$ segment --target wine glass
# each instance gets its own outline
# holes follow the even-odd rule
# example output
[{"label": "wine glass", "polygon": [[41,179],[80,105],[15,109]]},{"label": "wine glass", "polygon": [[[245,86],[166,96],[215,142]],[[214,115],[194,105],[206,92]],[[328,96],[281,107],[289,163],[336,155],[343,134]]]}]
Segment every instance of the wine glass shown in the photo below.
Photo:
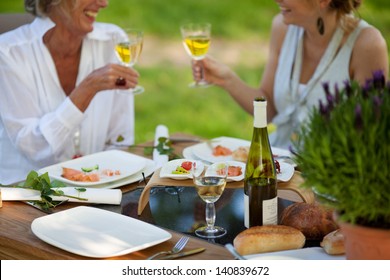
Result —
[{"label": "wine glass", "polygon": [[[184,47],[187,53],[195,60],[201,60],[205,57],[208,52],[210,44],[211,36],[211,24],[207,23],[189,23],[181,26],[180,28]],[[204,70],[201,65],[201,80],[198,82],[194,82],[189,85],[189,87],[207,87],[211,85],[204,80]]]},{"label": "wine glass", "polygon": [[[133,67],[137,62],[142,50],[143,44],[143,31],[135,29],[126,29],[127,38],[118,34],[114,35],[115,50],[118,57],[122,64],[128,67]],[[144,88],[138,85],[133,89],[131,90],[133,94],[139,94],[144,92]]]},{"label": "wine glass", "polygon": [[212,174],[199,172],[197,172],[196,162],[194,162],[191,171],[192,171],[193,181],[198,194],[201,199],[206,202],[206,209],[205,213],[207,226],[201,227],[195,230],[195,234],[200,237],[211,239],[221,237],[227,233],[226,229],[219,226],[215,226],[216,214],[215,207],[214,203],[219,199],[223,192],[225,188],[227,181],[228,168],[228,164],[222,161],[218,167],[217,172],[213,172]]}]

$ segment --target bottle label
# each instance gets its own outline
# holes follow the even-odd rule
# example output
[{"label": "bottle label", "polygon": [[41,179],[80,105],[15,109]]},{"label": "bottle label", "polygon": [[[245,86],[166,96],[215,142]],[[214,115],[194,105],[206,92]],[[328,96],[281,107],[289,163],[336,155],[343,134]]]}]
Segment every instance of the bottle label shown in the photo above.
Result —
[{"label": "bottle label", "polygon": [[249,196],[245,194],[244,195],[244,226],[247,228],[249,228]]},{"label": "bottle label", "polygon": [[268,200],[264,200],[263,203],[263,225],[276,225],[278,221],[277,220],[278,216],[277,218],[278,200],[276,196],[275,198]]}]

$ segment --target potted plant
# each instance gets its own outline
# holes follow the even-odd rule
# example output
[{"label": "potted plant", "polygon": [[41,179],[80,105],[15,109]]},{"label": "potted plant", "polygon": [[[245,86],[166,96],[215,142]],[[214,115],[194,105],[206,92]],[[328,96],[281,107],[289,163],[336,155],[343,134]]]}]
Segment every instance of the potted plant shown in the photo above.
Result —
[{"label": "potted plant", "polygon": [[[348,259],[390,259],[390,83],[386,85],[383,72],[378,71],[373,74],[373,78],[369,80],[362,86],[355,82],[346,82],[340,91],[336,85],[332,94],[327,83],[323,85],[326,95],[326,102],[320,102],[319,108],[313,110],[307,123],[302,126],[298,139],[294,146],[295,159],[301,171],[305,181],[303,186],[311,188],[321,199],[322,203],[330,205],[334,208],[337,215],[337,220],[345,237],[346,254]],[[378,229],[382,236],[376,239],[381,243],[377,246],[373,244],[374,240],[364,240],[368,235],[362,232],[356,237],[350,236],[350,229],[367,229],[370,236],[374,229]]]}]

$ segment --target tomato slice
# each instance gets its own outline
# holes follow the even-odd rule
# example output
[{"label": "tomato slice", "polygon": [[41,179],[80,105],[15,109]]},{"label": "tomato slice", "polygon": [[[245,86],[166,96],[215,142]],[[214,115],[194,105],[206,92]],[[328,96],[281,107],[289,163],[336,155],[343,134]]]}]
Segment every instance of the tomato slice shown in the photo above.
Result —
[{"label": "tomato slice", "polygon": [[182,163],[181,166],[183,168],[187,170],[187,171],[191,170],[192,166],[192,162],[190,161],[186,161]]}]

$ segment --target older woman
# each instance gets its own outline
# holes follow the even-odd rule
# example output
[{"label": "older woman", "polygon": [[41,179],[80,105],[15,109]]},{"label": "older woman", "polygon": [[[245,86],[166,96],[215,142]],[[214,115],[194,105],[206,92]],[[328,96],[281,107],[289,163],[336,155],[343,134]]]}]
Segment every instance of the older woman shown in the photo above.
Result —
[{"label": "older woman", "polygon": [[200,79],[201,74],[198,63],[203,63],[205,70],[204,76],[207,81],[223,88],[248,112],[253,112],[253,97],[263,95],[268,99],[268,119],[277,125],[277,131],[270,136],[271,145],[287,148],[290,144],[291,138],[299,129],[301,123],[306,119],[311,108],[318,105],[320,99],[325,99],[325,94],[322,87],[323,82],[329,82],[332,89],[335,84],[342,88],[344,80],[355,80],[362,83],[372,76],[372,72],[378,70],[384,71],[386,78],[388,74],[388,59],[386,43],[379,31],[362,20],[353,16],[353,12],[360,6],[362,0],[275,0],[280,7],[281,13],[274,18],[272,26],[270,48],[270,56],[259,88],[253,88],[244,83],[233,71],[226,66],[210,58],[194,63],[193,67],[195,79]]},{"label": "older woman", "polygon": [[112,40],[113,34],[118,33],[124,34],[123,30],[114,25],[95,22],[99,10],[108,6],[108,0],[25,0],[25,9],[38,17],[33,22],[0,36],[0,183],[7,184],[24,179],[29,171],[69,159],[80,154],[88,154],[104,150],[115,144],[130,145],[134,143],[134,97],[125,90],[135,87],[138,82],[138,73],[133,69],[120,65],[115,55]]}]

